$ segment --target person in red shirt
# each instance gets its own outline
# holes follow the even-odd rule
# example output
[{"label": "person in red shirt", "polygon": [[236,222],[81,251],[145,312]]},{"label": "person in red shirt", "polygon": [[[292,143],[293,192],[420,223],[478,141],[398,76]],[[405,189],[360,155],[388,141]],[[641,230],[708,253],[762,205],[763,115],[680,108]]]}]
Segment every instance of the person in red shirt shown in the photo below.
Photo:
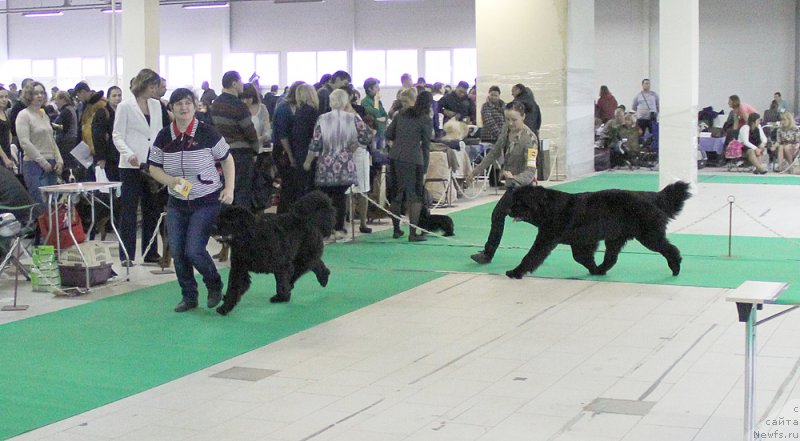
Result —
[{"label": "person in red shirt", "polygon": [[610,92],[606,85],[602,85],[600,89],[600,95],[596,103],[596,112],[595,116],[601,120],[604,123],[613,118],[615,111],[618,106],[618,102]]}]

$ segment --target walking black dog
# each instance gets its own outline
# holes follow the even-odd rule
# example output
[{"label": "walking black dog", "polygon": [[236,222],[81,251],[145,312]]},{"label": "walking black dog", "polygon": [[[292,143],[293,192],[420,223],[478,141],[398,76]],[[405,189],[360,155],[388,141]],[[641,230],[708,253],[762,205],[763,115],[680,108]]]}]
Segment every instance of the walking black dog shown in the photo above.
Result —
[{"label": "walking black dog", "polygon": [[[680,213],[686,200],[690,197],[689,186],[686,182],[678,181],[657,192],[614,190],[571,194],[538,186],[520,188],[514,192],[508,215],[538,227],[538,233],[533,246],[516,268],[505,273],[509,277],[519,279],[525,274],[536,270],[559,243],[571,245],[574,260],[586,267],[592,275],[604,275],[616,263],[619,253],[628,240],[635,238],[650,250],[660,253],[666,258],[673,275],[678,276],[682,258],[678,249],[666,239],[666,227],[668,222]],[[597,267],[593,258],[600,241],[604,241],[606,249],[603,262]]]},{"label": "walking black dog", "polygon": [[220,242],[229,244],[231,252],[231,266],[226,293],[223,299],[223,304],[215,310],[220,314],[225,315],[233,310],[250,286],[250,272],[265,274],[273,273],[276,280],[277,293],[269,299],[271,303],[289,302],[295,281],[309,270],[313,272],[321,286],[326,287],[330,271],[322,260],[324,246],[323,239],[333,233],[334,210],[331,201],[326,195],[317,190],[298,199],[287,213],[255,215],[245,208],[234,206],[225,208],[219,216],[214,237]]}]

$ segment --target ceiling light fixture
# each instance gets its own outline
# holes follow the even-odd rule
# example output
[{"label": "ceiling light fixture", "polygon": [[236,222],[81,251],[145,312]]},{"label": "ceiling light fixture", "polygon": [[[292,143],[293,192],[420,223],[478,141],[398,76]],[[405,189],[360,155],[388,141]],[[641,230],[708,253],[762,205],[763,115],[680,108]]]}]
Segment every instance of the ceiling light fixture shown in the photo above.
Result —
[{"label": "ceiling light fixture", "polygon": [[122,13],[122,9],[121,8],[117,8],[113,10],[110,8],[104,8],[100,10],[103,13],[109,14],[113,12],[114,13]]},{"label": "ceiling light fixture", "polygon": [[209,2],[207,3],[195,3],[185,4],[181,6],[185,9],[208,9],[221,8],[225,8],[229,7],[229,2]]},{"label": "ceiling light fixture", "polygon": [[27,17],[45,17],[62,16],[64,12],[60,11],[39,11],[37,12],[28,12],[22,13],[22,16]]}]

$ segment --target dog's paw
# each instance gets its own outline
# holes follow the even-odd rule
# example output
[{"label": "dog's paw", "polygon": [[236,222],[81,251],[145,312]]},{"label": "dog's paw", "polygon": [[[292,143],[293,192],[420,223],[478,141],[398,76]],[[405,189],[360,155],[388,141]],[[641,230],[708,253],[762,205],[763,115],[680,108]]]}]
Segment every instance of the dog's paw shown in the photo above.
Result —
[{"label": "dog's paw", "polygon": [[598,268],[594,270],[590,270],[590,274],[593,275],[598,276],[602,276],[606,275],[606,272],[607,270],[599,268]]},{"label": "dog's paw", "polygon": [[285,297],[276,294],[276,295],[270,298],[270,302],[273,303],[282,303],[289,302],[290,298],[289,296]]},{"label": "dog's paw", "polygon": [[524,272],[518,269],[513,269],[515,270],[510,270],[505,273],[507,277],[514,279],[520,279],[524,276]]},{"label": "dog's paw", "polygon": [[229,310],[224,304],[216,308],[216,312],[221,315],[225,316],[230,312],[230,308]]},{"label": "dog's paw", "polygon": [[317,276],[317,279],[319,283],[322,287],[326,287],[328,283],[330,274],[330,270],[326,270],[325,272]]},{"label": "dog's paw", "polygon": [[442,235],[445,237],[449,237],[454,236],[454,233],[452,232],[446,232]]},{"label": "dog's paw", "polygon": [[673,262],[669,262],[669,266],[672,271],[672,275],[674,276],[678,276],[680,272],[681,268],[681,260],[683,259],[679,259]]}]

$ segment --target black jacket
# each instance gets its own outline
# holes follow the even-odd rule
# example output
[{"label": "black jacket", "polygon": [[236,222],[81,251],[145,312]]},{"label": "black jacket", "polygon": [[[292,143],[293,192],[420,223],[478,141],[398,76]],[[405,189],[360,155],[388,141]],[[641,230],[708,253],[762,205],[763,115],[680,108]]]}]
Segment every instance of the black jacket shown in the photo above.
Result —
[{"label": "black jacket", "polygon": [[528,87],[521,94],[514,98],[513,102],[519,102],[524,105],[526,114],[524,122],[527,127],[530,128],[538,137],[541,124],[541,114],[539,106],[536,102],[532,91]]}]

